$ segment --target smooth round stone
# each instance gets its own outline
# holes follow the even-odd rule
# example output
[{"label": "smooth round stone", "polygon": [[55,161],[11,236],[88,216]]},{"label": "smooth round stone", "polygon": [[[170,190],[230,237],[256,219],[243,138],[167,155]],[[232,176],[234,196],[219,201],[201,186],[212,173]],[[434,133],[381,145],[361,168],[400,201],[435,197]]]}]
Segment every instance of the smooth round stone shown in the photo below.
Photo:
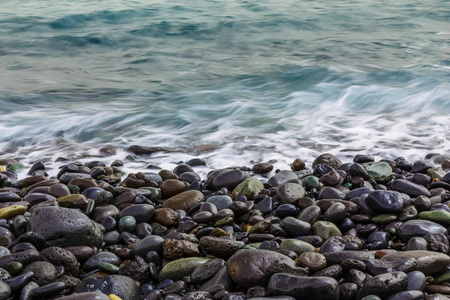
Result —
[{"label": "smooth round stone", "polygon": [[53,282],[42,286],[35,289],[31,292],[31,297],[35,299],[47,299],[58,294],[58,293],[62,291],[68,287],[68,284],[64,282]]},{"label": "smooth round stone", "polygon": [[343,220],[345,218],[346,214],[346,208],[344,204],[338,202],[334,202],[325,212],[323,218],[323,220],[337,224]]},{"label": "smooth round stone", "polygon": [[105,228],[106,232],[108,232],[116,229],[117,227],[117,223],[116,219],[111,216],[108,216],[104,218],[101,223],[104,228]]},{"label": "smooth round stone", "polygon": [[281,204],[276,210],[274,214],[282,219],[289,216],[294,217],[298,216],[299,212],[300,214],[300,209],[294,205],[290,204]]},{"label": "smooth round stone", "polygon": [[328,238],[322,245],[320,248],[320,253],[324,253],[335,252],[343,251],[345,247],[345,242],[343,238],[339,236],[335,236]]},{"label": "smooth round stone", "polygon": [[431,202],[430,198],[423,196],[419,196],[413,200],[413,204],[419,212],[424,211],[430,210],[431,206]]},{"label": "smooth round stone", "polygon": [[23,265],[19,262],[14,261],[9,263],[5,266],[4,271],[10,272],[9,273],[7,277],[5,273],[5,276],[8,278],[1,278],[4,279],[9,279],[13,274],[13,276],[18,274],[22,271],[23,267]]},{"label": "smooth round stone", "polygon": [[71,195],[62,196],[58,198],[57,199],[58,204],[63,207],[71,208],[75,206],[79,207],[83,205],[87,205],[88,204],[88,200],[84,195],[78,194],[69,194]]},{"label": "smooth round stone", "polygon": [[382,257],[382,260],[393,260],[403,258],[412,258],[416,260],[417,264],[416,271],[421,271],[427,276],[438,272],[446,268],[450,263],[450,257],[444,253],[440,253],[432,251],[418,250],[413,251],[405,251],[394,253],[390,253]]},{"label": "smooth round stone", "polygon": [[443,233],[441,234],[447,235],[448,233],[447,229],[441,225],[432,221],[424,220],[410,220],[403,223],[398,230],[398,235],[403,242],[407,242],[410,238],[415,237],[422,237],[428,234],[439,233]]},{"label": "smooth round stone", "polygon": [[160,282],[166,279],[178,280],[182,280],[184,276],[188,276],[192,274],[196,267],[203,264],[209,260],[209,258],[201,257],[190,257],[188,258],[181,258],[170,262],[165,265],[161,270],[159,274],[159,280]]},{"label": "smooth round stone", "polygon": [[297,299],[316,299],[318,294],[322,300],[338,300],[340,295],[339,284],[335,279],[328,277],[304,277],[282,273],[277,273],[271,277],[267,288],[270,294],[275,295],[287,295],[295,297]]},{"label": "smooth round stone", "polygon": [[23,215],[26,211],[27,210],[26,206],[22,205],[11,205],[13,206],[9,206],[0,209],[0,219],[4,219],[8,220],[13,218],[19,215]]},{"label": "smooth round stone", "polygon": [[314,188],[314,189],[318,189],[320,186],[320,182],[318,177],[312,175],[305,177],[305,185],[306,189],[310,190]]},{"label": "smooth round stone", "polygon": [[330,278],[338,279],[342,278],[343,274],[343,268],[339,265],[331,265],[311,275],[315,277],[319,276],[332,277]]},{"label": "smooth round stone", "polygon": [[29,220],[28,227],[29,231],[36,233],[45,239],[47,246],[58,246],[62,247],[82,245],[100,247],[103,241],[103,235],[101,230],[101,226],[93,221],[87,216],[81,212],[74,209],[51,207],[41,207],[32,213]]},{"label": "smooth round stone", "polygon": [[113,196],[111,192],[107,191],[102,188],[98,187],[91,187],[86,189],[82,192],[82,194],[87,197],[86,198],[94,200],[97,206],[102,205],[109,204],[113,201]]},{"label": "smooth round stone", "polygon": [[201,177],[197,174],[194,172],[185,172],[179,176],[179,178],[181,181],[185,181],[189,183],[190,184],[194,182],[201,181]]},{"label": "smooth round stone", "polygon": [[299,178],[298,177],[295,172],[288,170],[283,170],[277,173],[268,180],[268,184],[273,187],[276,187],[287,181],[292,180],[296,180]]},{"label": "smooth round stone", "polygon": [[311,205],[303,209],[297,217],[298,220],[306,222],[312,225],[313,224],[319,220],[321,215],[321,210],[319,206],[315,205]]},{"label": "smooth round stone", "polygon": [[280,222],[280,227],[281,227],[286,230],[290,237],[293,237],[305,235],[309,233],[312,226],[308,223],[300,220],[289,216],[285,218]]},{"label": "smooth round stone", "polygon": [[406,245],[406,250],[427,250],[428,248],[428,244],[426,240],[422,237],[413,237],[411,238],[410,238]]},{"label": "smooth round stone", "polygon": [[402,212],[398,215],[398,220],[404,222],[408,221],[409,220],[416,219],[418,215],[418,212],[415,206],[413,205],[408,205],[408,206],[404,208]]},{"label": "smooth round stone", "polygon": [[24,196],[23,200],[31,204],[29,205],[31,206],[47,201],[56,201],[56,198],[53,196],[48,194],[40,193],[31,193]]},{"label": "smooth round stone", "polygon": [[107,217],[111,217],[115,218],[119,215],[120,211],[119,210],[116,206],[108,204],[109,205],[103,205],[95,207],[95,208],[92,214],[92,219],[96,222],[101,223],[103,219]]},{"label": "smooth round stone", "polygon": [[383,248],[387,248],[389,242],[392,238],[392,236],[390,233],[383,231],[374,231],[369,235],[367,239],[367,243],[369,243],[382,242]]},{"label": "smooth round stone", "polygon": [[20,293],[20,299],[30,299],[33,291],[34,290],[40,287],[39,286],[39,285],[33,281],[27,283],[22,289]]},{"label": "smooth round stone", "polygon": [[204,211],[196,213],[193,217],[193,221],[200,224],[205,223],[212,221],[212,220],[214,216],[211,212],[205,211]]},{"label": "smooth round stone", "polygon": [[392,175],[393,175],[391,166],[388,163],[384,162],[375,162],[371,163],[368,163],[364,165],[364,167],[368,173],[370,177],[374,179],[377,183],[385,183],[389,181],[392,177]]},{"label": "smooth round stone", "polygon": [[240,170],[236,170],[226,169],[226,172],[222,173],[223,174],[218,175],[213,179],[212,184],[213,189],[217,191],[223,188],[225,188],[229,190],[233,190],[235,187],[246,179],[246,175]]},{"label": "smooth round stone", "polygon": [[136,227],[135,232],[138,237],[143,238],[152,235],[153,230],[150,224],[146,223],[139,223]]},{"label": "smooth round stone", "polygon": [[233,189],[233,194],[237,193],[238,194],[246,197],[248,200],[252,200],[264,189],[264,185],[262,184],[260,180],[254,177],[250,177],[245,180],[239,184],[236,188]]},{"label": "smooth round stone", "polygon": [[364,297],[360,300],[381,300],[383,299],[375,295],[369,295]]},{"label": "smooth round stone", "polygon": [[414,173],[422,173],[426,174],[428,170],[428,169],[433,168],[433,166],[430,162],[423,160],[416,160],[412,165],[412,170],[410,170]]},{"label": "smooth round stone", "polygon": [[333,236],[342,236],[342,234],[339,229],[336,225],[330,222],[324,221],[316,221],[312,226],[311,230],[313,235],[315,235],[320,236],[323,240],[327,240],[329,238]]},{"label": "smooth round stone", "polygon": [[392,272],[378,275],[373,277],[366,281],[356,295],[356,299],[361,299],[366,296],[371,295],[376,295],[382,298],[385,298],[391,295],[406,289],[408,282],[408,278],[405,272]]},{"label": "smooth round stone", "polygon": [[35,274],[31,271],[19,275],[11,278],[5,281],[9,286],[11,289],[12,293],[19,291],[33,279],[34,275]]},{"label": "smooth round stone", "polygon": [[38,261],[31,263],[24,268],[22,272],[22,274],[32,271],[34,273],[33,280],[34,281],[41,286],[44,285],[48,284],[52,282],[57,278],[57,274],[56,269],[54,265],[48,262],[44,261]]},{"label": "smooth round stone", "polygon": [[422,196],[431,197],[431,195],[427,188],[423,186],[404,179],[397,179],[393,181],[392,181],[390,185],[390,189],[403,193],[404,193],[412,197]]},{"label": "smooth round stone", "polygon": [[450,212],[449,212],[445,210],[438,209],[438,210],[427,211],[423,211],[419,213],[419,217],[420,219],[432,221],[443,225],[446,226],[450,225]]},{"label": "smooth round stone", "polygon": [[103,251],[105,252],[100,252],[96,254],[91,257],[84,263],[83,268],[84,270],[89,271],[100,268],[99,267],[99,263],[101,262],[105,262],[110,263],[114,265],[119,266],[122,261],[121,260],[117,255],[111,252],[109,252]]},{"label": "smooth round stone", "polygon": [[403,291],[392,295],[385,299],[388,300],[420,300],[424,299],[424,293],[421,291]]},{"label": "smooth round stone", "polygon": [[[139,288],[136,283],[132,278],[126,276],[120,275],[110,275],[105,277],[97,276],[86,277],[79,283],[75,287],[73,291],[75,293],[84,293],[89,292],[100,291],[107,295],[114,295],[122,299],[136,300],[140,300],[140,295]],[[75,298],[76,300],[81,299],[91,299],[89,298]],[[67,298],[63,298],[64,300]]]},{"label": "smooth round stone", "polygon": [[179,164],[174,168],[173,173],[178,176],[186,172],[195,172],[193,168],[190,165],[186,164]]},{"label": "smooth round stone", "polygon": [[75,179],[84,179],[91,180],[92,178],[90,174],[82,173],[66,172],[59,177],[59,179],[63,184],[67,184],[71,181]]},{"label": "smooth round stone", "polygon": [[145,257],[148,252],[153,251],[158,252],[156,253],[162,254],[162,247],[164,239],[161,237],[156,235],[152,235],[143,239],[133,247],[132,251],[133,255],[137,255],[141,257]]},{"label": "smooth round stone", "polygon": [[174,210],[178,210],[178,209],[182,210],[187,211],[195,205],[204,201],[204,196],[200,191],[194,190],[188,190],[190,191],[185,191],[170,198],[165,201],[164,202],[162,206],[164,208],[170,208]]},{"label": "smooth round stone", "polygon": [[5,300],[9,298],[11,294],[11,289],[8,284],[3,281],[0,280],[0,299],[5,299]]},{"label": "smooth round stone", "polygon": [[52,185],[48,190],[50,194],[57,198],[64,196],[70,195],[70,191],[67,185],[59,183]]},{"label": "smooth round stone", "polygon": [[216,196],[212,196],[207,199],[206,200],[207,203],[211,203],[215,205],[217,208],[217,210],[220,210],[226,208],[233,202],[231,198],[232,197],[230,197],[226,195],[214,195]]},{"label": "smooth round stone", "polygon": [[133,216],[127,215],[129,216],[125,216],[119,219],[118,226],[118,231],[121,232],[132,232],[135,230],[136,226],[136,220]]},{"label": "smooth round stone", "polygon": [[420,271],[414,271],[407,273],[408,279],[407,291],[408,290],[416,290],[423,291],[426,285],[426,277],[424,273]]},{"label": "smooth round stone", "polygon": [[278,265],[285,264],[293,268],[297,268],[294,261],[281,253],[267,250],[253,249],[245,249],[237,252],[227,260],[226,265],[228,273],[234,282],[241,287],[246,288],[258,285],[263,286],[267,285],[271,274],[267,274],[267,269],[276,261]]},{"label": "smooth round stone", "polygon": [[318,199],[345,199],[345,194],[341,191],[335,188],[327,186],[324,186],[319,190]]},{"label": "smooth round stone", "polygon": [[295,239],[284,239],[280,244],[280,249],[294,251],[297,255],[301,255],[302,253],[309,252],[314,252],[316,248],[312,245],[304,241]]},{"label": "smooth round stone", "polygon": [[129,206],[121,210],[119,214],[119,218],[123,218],[125,216],[131,216],[136,219],[136,223],[140,223],[144,222],[146,223],[150,223],[153,221],[155,213],[155,209],[153,205],[147,204],[134,204],[136,205]]},{"label": "smooth round stone", "polygon": [[343,260],[348,259],[354,259],[364,261],[368,259],[374,258],[375,252],[377,251],[349,251],[345,250],[343,251],[337,252],[323,253],[323,254],[326,258],[328,263],[331,264],[340,264]]},{"label": "smooth round stone", "polygon": [[397,214],[402,212],[404,204],[403,198],[399,192],[393,191],[376,190],[372,192],[368,195],[366,200],[371,208],[376,211],[382,213],[386,213]]},{"label": "smooth round stone", "polygon": [[306,192],[302,185],[295,183],[283,183],[278,186],[276,195],[279,199],[281,204],[289,204],[296,205],[299,199],[305,196]]},{"label": "smooth round stone", "polygon": [[252,168],[252,172],[256,174],[263,174],[270,173],[273,169],[273,165],[270,163],[255,163]]},{"label": "smooth round stone", "polygon": [[308,252],[304,252],[306,253],[302,253],[296,261],[297,264],[303,267],[307,267],[312,273],[314,273],[323,269],[327,266],[327,262],[325,257],[321,254],[320,253]]},{"label": "smooth round stone", "polygon": [[186,186],[182,181],[175,179],[167,179],[160,185],[162,195],[164,199],[166,199],[176,195],[185,191],[186,190]]}]

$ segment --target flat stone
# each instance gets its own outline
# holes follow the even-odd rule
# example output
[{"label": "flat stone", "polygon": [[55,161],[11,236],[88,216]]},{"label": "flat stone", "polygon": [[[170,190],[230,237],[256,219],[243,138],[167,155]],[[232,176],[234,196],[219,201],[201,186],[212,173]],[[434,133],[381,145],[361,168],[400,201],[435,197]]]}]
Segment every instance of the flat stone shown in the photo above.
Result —
[{"label": "flat stone", "polygon": [[61,247],[74,246],[91,246],[100,247],[103,241],[103,234],[101,230],[101,226],[97,223],[91,220],[88,216],[77,210],[68,208],[46,206],[48,207],[42,207],[32,213],[28,223],[28,231],[34,232],[45,239],[47,246],[57,246]]},{"label": "flat stone", "polygon": [[273,187],[276,187],[287,181],[292,180],[296,180],[299,178],[298,177],[295,172],[287,170],[283,170],[277,173],[268,180],[268,184]]},{"label": "flat stone", "polygon": [[204,201],[204,196],[200,191],[194,190],[189,190],[184,192],[183,192],[174,196],[170,198],[165,201],[164,202],[162,206],[164,208],[170,208],[174,210],[182,210],[187,211],[195,205]]},{"label": "flat stone", "polygon": [[297,299],[316,299],[319,294],[321,300],[335,300],[339,299],[340,293],[339,284],[335,279],[328,277],[302,277],[289,274],[279,273],[273,275],[270,279],[268,286],[269,293],[273,295],[288,295],[296,298]]},{"label": "flat stone", "polygon": [[305,235],[309,233],[312,226],[308,223],[293,217],[289,216],[285,218],[280,222],[280,227],[281,227],[286,230],[290,237],[293,237]]},{"label": "flat stone", "polygon": [[217,256],[222,257],[229,257],[245,246],[245,243],[238,241],[223,238],[219,238],[210,236],[205,236],[199,239],[199,247]]},{"label": "flat stone", "polygon": [[443,225],[446,226],[450,225],[450,212],[440,209],[436,209],[438,210],[427,211],[423,211],[419,214],[419,218],[423,220],[427,220],[435,222]]},{"label": "flat stone", "polygon": [[385,298],[391,295],[406,289],[408,283],[408,279],[406,273],[402,272],[395,272],[391,273],[387,273],[375,276],[366,281],[359,291],[357,292],[356,297],[357,300],[360,300],[366,296],[371,295],[375,295],[381,298]]},{"label": "flat stone", "polygon": [[182,280],[184,276],[191,275],[197,267],[207,262],[210,258],[202,257],[192,257],[188,258],[181,258],[170,262],[165,265],[161,270],[158,277],[160,282],[166,279],[177,280]]},{"label": "flat stone", "polygon": [[299,199],[305,196],[306,192],[302,185],[295,183],[291,183],[287,182],[289,183],[284,183],[279,185],[277,189],[277,196],[279,199],[281,204],[291,204],[296,205]]},{"label": "flat stone", "polygon": [[448,255],[441,253],[432,251],[420,250],[416,250],[414,251],[404,251],[395,253],[391,253],[383,256],[382,260],[392,260],[404,258],[412,258],[416,260],[417,264],[415,270],[423,272],[426,276],[433,274],[442,270],[446,268],[450,263],[450,258]]},{"label": "flat stone", "polygon": [[431,197],[431,193],[428,190],[428,189],[423,186],[404,179],[395,179],[390,185],[391,189],[399,192],[404,193],[412,197],[422,196]]},{"label": "flat stone", "polygon": [[414,258],[404,257],[405,258],[387,259],[370,259],[366,261],[367,272],[372,275],[378,275],[386,273],[391,273],[397,271],[401,271],[406,273],[415,270],[417,266],[417,262]]},{"label": "flat stone", "polygon": [[316,248],[312,245],[304,241],[295,239],[284,239],[280,244],[280,249],[289,250],[295,252],[297,255],[301,255],[302,253],[309,252],[314,252]]},{"label": "flat stone", "polygon": [[215,195],[206,199],[206,202],[214,204],[217,208],[217,210],[220,210],[226,208],[233,202],[230,196],[226,195]]},{"label": "flat stone", "polygon": [[384,162],[374,162],[372,163],[368,163],[364,165],[364,167],[368,173],[370,177],[374,179],[376,182],[381,183],[385,183],[391,179],[393,174],[392,173],[392,169],[390,165],[388,163]]},{"label": "flat stone", "polygon": [[410,220],[403,223],[398,230],[398,235],[403,242],[407,242],[410,238],[415,237],[422,237],[428,234],[439,233],[443,233],[441,234],[447,235],[448,233],[447,229],[441,225],[435,222],[426,220]]},{"label": "flat stone", "polygon": [[393,191],[376,190],[368,194],[366,201],[367,201],[371,208],[377,212],[382,213],[391,213],[396,214],[402,212],[404,204],[404,200],[399,192]]}]

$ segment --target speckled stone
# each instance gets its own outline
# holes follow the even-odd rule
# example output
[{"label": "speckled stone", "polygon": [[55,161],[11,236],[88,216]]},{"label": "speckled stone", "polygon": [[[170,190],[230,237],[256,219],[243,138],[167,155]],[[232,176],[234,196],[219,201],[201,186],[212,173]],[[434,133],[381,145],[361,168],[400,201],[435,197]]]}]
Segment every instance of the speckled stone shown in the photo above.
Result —
[{"label": "speckled stone", "polygon": [[315,235],[320,236],[323,240],[327,240],[329,238],[333,236],[342,236],[342,234],[338,227],[333,223],[325,221],[316,221],[312,226],[311,230],[313,235]]},{"label": "speckled stone", "polygon": [[182,210],[187,211],[195,205],[204,201],[204,196],[200,191],[194,190],[189,190],[178,194],[170,198],[165,201],[164,202],[162,206],[164,208],[170,208],[174,210]]}]

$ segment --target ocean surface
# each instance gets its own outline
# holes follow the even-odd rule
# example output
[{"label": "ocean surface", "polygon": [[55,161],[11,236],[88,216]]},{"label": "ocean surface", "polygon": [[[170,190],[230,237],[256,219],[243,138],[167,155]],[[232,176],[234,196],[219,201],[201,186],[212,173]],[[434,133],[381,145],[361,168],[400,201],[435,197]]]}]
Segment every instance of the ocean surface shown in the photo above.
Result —
[{"label": "ocean surface", "polygon": [[423,159],[429,152],[450,153],[450,2],[446,0],[352,0],[346,1],[324,0],[192,0],[188,1],[138,0],[78,0],[0,0],[0,157],[14,157],[25,163],[37,161],[54,162],[59,156],[81,160],[98,155],[101,147],[115,147],[118,152],[105,160],[124,159],[130,145],[170,147],[184,152],[160,153],[139,160],[135,167],[153,164],[165,167],[195,157],[205,158],[210,169],[231,166],[250,166],[255,162],[272,161],[285,169],[297,156],[310,163],[319,153],[330,152],[345,160],[361,153],[387,158],[403,156],[410,160]]}]

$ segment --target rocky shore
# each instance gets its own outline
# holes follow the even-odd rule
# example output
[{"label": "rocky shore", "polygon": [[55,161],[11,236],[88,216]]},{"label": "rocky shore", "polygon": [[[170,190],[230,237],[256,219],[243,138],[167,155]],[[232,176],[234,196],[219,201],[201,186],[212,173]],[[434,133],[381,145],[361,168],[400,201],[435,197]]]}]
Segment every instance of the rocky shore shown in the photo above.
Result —
[{"label": "rocky shore", "polygon": [[[351,162],[342,162],[332,154],[324,153],[308,165],[299,157],[283,170],[274,170],[271,162],[261,162],[248,166],[234,166],[230,161],[230,168],[211,170],[203,179],[195,170],[209,163],[199,158],[178,164],[172,171],[152,165],[145,172],[125,173],[121,170],[127,162],[117,160],[107,165],[100,159],[83,163],[68,160],[53,177],[48,174],[48,163],[38,162],[27,166],[13,159],[0,158],[0,299],[131,300],[172,300],[317,299],[326,300],[349,299],[363,300],[387,299],[391,300],[446,299],[450,292],[449,226],[450,222],[450,155],[430,154],[422,160],[412,161],[402,158],[377,160],[367,155],[356,155]],[[129,150],[142,158],[162,149],[133,146]]]}]

